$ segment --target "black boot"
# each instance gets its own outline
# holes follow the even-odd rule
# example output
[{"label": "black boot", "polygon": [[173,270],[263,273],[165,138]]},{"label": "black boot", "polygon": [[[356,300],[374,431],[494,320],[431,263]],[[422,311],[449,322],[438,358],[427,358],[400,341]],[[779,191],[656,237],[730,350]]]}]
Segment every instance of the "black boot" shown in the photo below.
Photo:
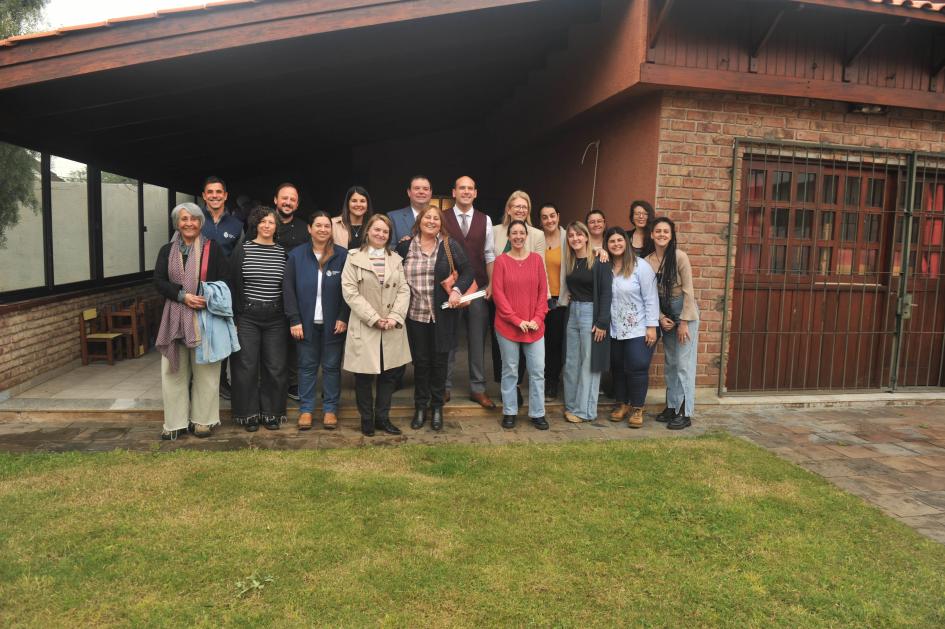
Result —
[{"label": "black boot", "polygon": [[432,410],[431,428],[435,431],[440,431],[443,427],[443,422],[442,407],[434,407]]},{"label": "black boot", "polygon": [[415,410],[415,414],[413,419],[411,423],[411,428],[415,430],[421,429],[425,425],[426,421],[426,409],[422,407],[417,407]]},{"label": "black boot", "polygon": [[516,423],[516,419],[517,419],[515,415],[504,415],[501,423],[502,427],[506,429],[510,429],[515,428]]},{"label": "black boot", "polygon": [[549,425],[545,417],[543,416],[536,418],[531,418],[531,421],[534,427],[540,430],[549,430]]},{"label": "black boot", "polygon": [[665,423],[676,417],[677,413],[676,410],[669,407],[667,407],[655,417],[656,421]]},{"label": "black boot", "polygon": [[375,432],[374,423],[373,417],[366,417],[362,415],[361,420],[361,431],[364,436],[374,436]]},{"label": "black boot", "polygon": [[403,433],[399,428],[392,424],[388,417],[384,418],[378,419],[375,422],[375,430],[381,430],[388,434],[395,435],[399,435]]},{"label": "black boot", "polygon": [[682,412],[667,423],[667,429],[672,430],[679,430],[687,428],[691,426],[691,418],[685,415],[684,408]]}]

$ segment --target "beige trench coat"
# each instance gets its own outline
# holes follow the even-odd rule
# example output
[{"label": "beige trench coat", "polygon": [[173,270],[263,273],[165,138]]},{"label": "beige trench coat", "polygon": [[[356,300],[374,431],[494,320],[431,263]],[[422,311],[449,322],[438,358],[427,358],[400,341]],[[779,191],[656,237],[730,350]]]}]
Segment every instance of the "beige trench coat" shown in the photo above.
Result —
[{"label": "beige trench coat", "polygon": [[[384,369],[388,370],[412,362],[405,327],[405,320],[409,305],[410,291],[406,282],[401,257],[395,253],[389,254],[386,261],[383,287],[379,281],[366,250],[358,250],[348,256],[341,276],[342,296],[351,309],[346,339],[343,369],[352,373],[381,374],[381,346],[383,345]],[[398,324],[390,330],[381,330],[373,326],[380,318],[391,318]]]}]

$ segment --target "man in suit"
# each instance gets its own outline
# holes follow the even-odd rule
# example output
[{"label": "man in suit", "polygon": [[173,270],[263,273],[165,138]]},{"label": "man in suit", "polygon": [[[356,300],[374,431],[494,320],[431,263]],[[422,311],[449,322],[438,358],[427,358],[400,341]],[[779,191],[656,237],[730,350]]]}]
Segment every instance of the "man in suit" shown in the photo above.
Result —
[{"label": "man in suit", "polygon": [[392,211],[388,214],[388,218],[392,221],[394,230],[393,242],[397,243],[410,237],[417,215],[429,207],[432,196],[432,187],[429,179],[421,175],[416,175],[410,180],[407,190],[407,195],[410,201],[409,205],[403,208]]},{"label": "man in suit", "polygon": [[[452,194],[455,202],[454,208],[444,211],[444,220],[451,239],[462,243],[475,275],[476,281],[480,289],[485,289],[487,298],[491,295],[491,279],[495,257],[494,234],[490,217],[473,207],[477,192],[474,180],[466,175],[456,180]],[[485,337],[489,326],[488,307],[484,298],[471,301],[470,307],[461,312],[467,333],[470,380],[470,399],[489,409],[496,408],[495,404],[487,395],[485,389],[484,357]],[[451,386],[455,362],[455,347],[450,353],[448,365],[446,387],[448,397]]]}]

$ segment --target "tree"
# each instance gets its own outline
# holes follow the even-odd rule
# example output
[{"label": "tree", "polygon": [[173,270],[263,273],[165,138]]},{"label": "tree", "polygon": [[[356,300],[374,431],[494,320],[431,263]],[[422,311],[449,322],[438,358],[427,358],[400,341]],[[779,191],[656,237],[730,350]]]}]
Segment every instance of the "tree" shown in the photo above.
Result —
[{"label": "tree", "polygon": [[43,15],[43,9],[49,0],[0,0],[0,40],[8,37],[29,32],[36,29],[41,23]]},{"label": "tree", "polygon": [[[34,185],[39,169],[38,154],[21,147],[0,143],[0,248],[5,245],[8,232],[18,224],[20,208],[25,207],[36,213],[41,208],[34,191]],[[43,9],[49,0],[0,0],[0,39],[23,33],[35,28],[41,22]]]}]

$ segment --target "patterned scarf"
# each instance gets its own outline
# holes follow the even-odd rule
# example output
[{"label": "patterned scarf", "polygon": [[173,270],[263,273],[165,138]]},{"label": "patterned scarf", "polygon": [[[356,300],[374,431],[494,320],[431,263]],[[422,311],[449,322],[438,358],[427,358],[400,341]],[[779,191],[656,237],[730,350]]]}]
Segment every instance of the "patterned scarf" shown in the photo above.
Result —
[{"label": "patterned scarf", "polygon": [[[183,303],[167,299],[165,303],[156,343],[157,348],[170,363],[170,372],[177,372],[179,365],[179,340],[188,348],[196,348],[200,343],[197,312]],[[179,232],[175,232],[172,238],[168,261],[168,276],[170,281],[183,287],[184,292],[195,295],[198,293],[203,239],[200,235],[193,244],[185,266],[181,249],[182,242]]]}]

